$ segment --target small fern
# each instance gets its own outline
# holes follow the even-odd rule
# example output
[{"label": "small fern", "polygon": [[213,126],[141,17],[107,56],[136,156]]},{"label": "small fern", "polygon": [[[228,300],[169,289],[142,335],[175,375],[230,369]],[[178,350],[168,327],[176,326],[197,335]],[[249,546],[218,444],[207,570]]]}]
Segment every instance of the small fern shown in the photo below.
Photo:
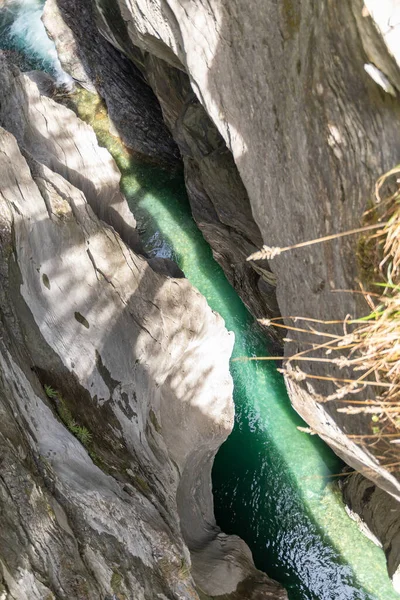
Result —
[{"label": "small fern", "polygon": [[84,426],[79,425],[75,420],[70,410],[66,404],[65,401],[59,392],[48,385],[44,385],[45,392],[48,397],[55,401],[55,403],[58,415],[63,423],[76,438],[87,448],[91,445],[93,438],[92,433]]},{"label": "small fern", "polygon": [[58,392],[49,385],[44,384],[46,385],[44,385],[45,392],[48,397],[52,399],[57,398],[58,394]]},{"label": "small fern", "polygon": [[84,446],[86,446],[90,444],[92,440],[92,435],[86,427],[77,425],[75,422],[70,428],[71,431]]}]

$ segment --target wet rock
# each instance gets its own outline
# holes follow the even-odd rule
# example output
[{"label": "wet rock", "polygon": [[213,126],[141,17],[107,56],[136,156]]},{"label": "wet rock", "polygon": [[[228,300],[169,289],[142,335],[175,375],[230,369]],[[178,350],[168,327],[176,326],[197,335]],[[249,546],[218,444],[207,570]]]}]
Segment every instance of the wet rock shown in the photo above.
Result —
[{"label": "wet rock", "polygon": [[400,530],[399,507],[398,502],[391,496],[360,474],[352,473],[343,480],[342,485],[343,498],[348,507],[350,516],[359,524],[361,531],[375,542],[382,546],[387,559],[388,571],[396,591],[400,593]]}]

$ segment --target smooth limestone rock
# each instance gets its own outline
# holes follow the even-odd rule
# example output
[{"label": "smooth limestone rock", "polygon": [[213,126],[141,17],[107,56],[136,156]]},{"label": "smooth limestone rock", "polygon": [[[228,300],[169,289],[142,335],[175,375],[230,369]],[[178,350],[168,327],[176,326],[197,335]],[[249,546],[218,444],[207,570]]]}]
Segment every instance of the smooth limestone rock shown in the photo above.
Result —
[{"label": "smooth limestone rock", "polygon": [[[317,3],[306,0],[289,0],[281,3],[249,2],[242,0],[168,0],[95,0],[98,27],[105,37],[141,68],[159,98],[165,119],[179,145],[185,161],[186,181],[194,216],[231,281],[240,289],[248,288],[242,297],[255,315],[261,306],[253,284],[248,287],[240,262],[251,244],[260,245],[259,230],[266,245],[282,247],[359,226],[376,178],[397,163],[400,144],[399,69],[362,1]],[[327,320],[362,315],[368,310],[360,295],[339,291],[353,289],[358,276],[356,237],[350,237],[281,254],[268,265],[262,265],[256,285],[277,283],[277,298],[281,314]],[[289,380],[287,384],[292,403],[299,413],[347,463],[360,470],[395,498],[400,498],[398,470],[388,470],[374,451],[354,442],[348,435],[370,433],[369,417],[337,413],[338,404],[320,402],[335,389],[329,382]],[[221,214],[212,189],[219,169],[224,173],[223,161],[218,162],[210,179],[210,161],[220,154],[223,145],[203,147],[212,129],[200,115],[200,102],[233,156],[247,195],[239,193],[230,208],[227,222]],[[303,350],[322,338],[300,332],[291,332],[292,343],[286,343],[286,355]],[[312,375],[346,377],[347,373],[331,365],[301,363],[302,370]],[[241,211],[248,212],[247,197],[258,229],[249,229]],[[228,219],[236,210],[246,228],[245,233]],[[78,40],[85,34],[77,22],[69,22]],[[65,0],[57,0],[65,19],[70,16]],[[379,71],[388,85],[378,84],[375,70]],[[188,79],[197,98],[189,98]],[[373,15],[379,3],[367,2]]]},{"label": "smooth limestone rock", "polygon": [[39,91],[38,84],[47,91],[46,80],[34,73],[21,76],[17,68],[0,70],[0,84],[3,96],[0,108],[0,119],[3,126],[15,135],[22,147],[40,160],[48,167],[68,180],[85,194],[88,202],[98,217],[112,225],[120,234],[123,240],[134,249],[142,250],[136,227],[136,221],[119,189],[120,173],[107,150],[99,147],[94,133],[90,126],[79,120],[71,110],[53,110],[53,118],[49,120],[47,114],[54,105],[53,101]]},{"label": "smooth limestone rock", "polygon": [[[317,4],[305,0],[266,5],[261,0],[250,5],[242,0],[220,0],[188,2],[183,0],[155,1],[97,1],[100,27],[106,20],[104,6],[118,5],[122,20],[132,43],[175,67],[182,66],[189,75],[192,87],[231,151],[248,194],[253,214],[266,245],[282,247],[359,226],[376,177],[395,164],[400,146],[400,106],[396,98],[382,90],[363,68],[371,60],[389,78],[394,89],[400,90],[400,74],[370,18],[362,14],[362,2]],[[281,314],[329,320],[362,314],[368,309],[360,295],[333,291],[353,289],[357,274],[356,239],[351,237],[280,255],[271,264],[278,281],[277,294]],[[369,431],[369,419],[361,415],[350,416],[338,413],[336,403],[317,404],[319,397],[328,395],[334,388],[333,383],[291,381],[289,387],[293,404],[306,420],[318,423],[317,431],[350,464],[359,468],[360,453],[372,465],[371,477],[393,495],[400,497],[400,481],[380,465],[379,459],[370,456],[346,436]],[[302,368],[310,374],[346,377],[345,371],[330,365],[302,364]],[[314,336],[293,332],[294,341],[285,349],[288,354],[307,348]],[[108,26],[123,27],[114,20]],[[314,418],[318,411],[324,418]]]},{"label": "smooth limestone rock", "polygon": [[[132,44],[116,4],[102,2],[97,13],[97,23],[102,34],[134,63],[155,93],[160,104],[165,121],[181,153],[185,168],[185,179],[194,219],[211,247],[215,258],[223,268],[229,280],[253,315],[258,318],[279,316],[275,293],[276,281],[266,260],[259,264],[245,262],[246,258],[262,244],[261,234],[253,218],[248,197],[231,154],[222,137],[193,92],[187,74],[152,55],[144,53]],[[89,89],[93,89],[90,78],[82,75],[88,64],[97,65],[99,60],[97,44],[88,42],[87,28],[91,28],[89,38],[94,38],[94,17],[82,20],[81,15],[91,12],[90,4],[79,0],[47,0],[44,11],[43,21],[50,35],[55,41],[61,61],[65,69]],[[115,128],[127,145],[135,150],[135,139],[143,134],[146,124],[132,120],[128,114],[124,121],[125,128]],[[125,63],[121,58],[119,63],[105,64],[101,75],[105,85],[109,79],[126,80]],[[116,94],[112,97],[105,95],[111,117],[121,111],[120,95]],[[143,101],[137,96],[130,96],[129,102],[134,112],[139,112]],[[281,330],[271,333],[274,341],[281,346]],[[126,136],[127,124],[132,138]],[[123,97],[122,104],[124,108],[126,102]],[[279,346],[278,353],[283,352]]]},{"label": "smooth limestone rock", "polygon": [[[97,0],[97,24],[104,35],[133,60],[140,62],[131,44],[142,49],[144,70],[158,95],[169,126],[180,119],[179,105],[187,103],[187,80],[175,83],[180,74],[169,72],[170,68],[186,71],[195,94],[212,119],[233,156],[249,198],[252,211],[264,242],[272,246],[284,246],[359,226],[376,177],[395,164],[400,146],[400,106],[396,98],[379,87],[363,67],[371,60],[389,78],[394,89],[400,89],[400,73],[370,17],[363,14],[361,1],[315,5],[306,0],[266,6],[260,1],[249,6],[244,0],[202,2],[158,1]],[[353,289],[357,278],[357,238],[349,237],[276,256],[271,264],[278,282],[277,297],[281,314],[329,320],[364,314],[367,309],[361,295],[336,291]],[[333,402],[320,404],[320,397],[329,395],[336,387],[328,382],[290,380],[288,386],[293,405],[346,462],[356,468],[365,464],[372,479],[394,496],[400,498],[400,483],[397,476],[386,470],[377,457],[351,440],[347,434],[369,433],[370,419],[363,415],[344,415],[336,411],[339,405]],[[226,231],[222,236],[219,209],[205,185],[210,166],[209,152],[193,162],[192,153],[201,154],[206,137],[199,116],[190,118],[198,110],[195,103],[183,110],[183,121],[174,130],[177,141],[190,131],[190,135],[179,146],[187,145],[187,183],[196,216],[199,206],[207,204],[199,221],[218,258],[220,246],[226,251]],[[302,363],[302,369],[312,375],[346,377],[346,371],[330,364]],[[291,332],[292,341],[284,350],[289,354],[309,348],[309,343],[321,339],[305,333]],[[242,242],[247,238],[258,246],[261,240],[247,228],[236,255],[241,262],[247,246]],[[219,260],[232,280],[238,269],[226,265],[233,256],[226,252],[227,260]],[[162,74],[154,75],[161,62],[167,63],[163,72],[168,85],[162,90]],[[237,196],[237,214],[246,209],[240,192]],[[63,13],[69,14],[64,0],[56,0]],[[82,29],[75,23],[77,40],[84,36]],[[211,145],[213,158],[220,147]],[[165,103],[169,91],[175,100]],[[219,161],[214,173],[224,164]]]},{"label": "smooth limestone rock", "polygon": [[[97,145],[93,132],[65,107],[40,94],[32,77],[19,74],[0,60],[2,95],[0,119],[0,328],[0,517],[0,594],[3,599],[85,599],[186,600],[218,595],[231,599],[287,598],[282,588],[255,569],[247,546],[237,537],[224,535],[214,524],[210,472],[214,454],[230,432],[233,422],[232,381],[228,369],[233,340],[219,317],[187,280],[159,274],[123,241],[125,200],[118,192],[118,175],[111,157]],[[117,207],[121,219],[108,224],[109,206]]]}]

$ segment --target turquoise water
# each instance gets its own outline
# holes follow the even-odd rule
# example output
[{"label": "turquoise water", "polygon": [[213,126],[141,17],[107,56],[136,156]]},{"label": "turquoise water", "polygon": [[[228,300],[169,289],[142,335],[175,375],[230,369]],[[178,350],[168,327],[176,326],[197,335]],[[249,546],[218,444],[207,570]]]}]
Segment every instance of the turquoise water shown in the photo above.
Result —
[{"label": "turquoise water", "polygon": [[0,0],[0,40],[1,48],[13,51],[19,56],[17,62],[22,69],[27,70],[39,68],[47,71],[56,78],[59,82],[66,83],[70,82],[70,78],[62,69],[54,44],[47,36],[41,17],[43,10],[44,0]]},{"label": "turquoise water", "polygon": [[[301,432],[296,427],[305,424],[291,407],[282,378],[271,363],[232,361],[231,369],[235,387],[234,395],[236,414],[234,431],[218,453],[213,470],[213,486],[217,521],[225,532],[239,534],[250,545],[257,566],[285,585],[291,600],[390,600],[398,598],[389,581],[383,552],[361,534],[356,525],[346,514],[334,475],[340,471],[342,463],[321,440]],[[131,207],[143,231],[148,250],[151,254],[166,256],[175,259],[188,278],[206,297],[211,307],[222,315],[228,329],[234,331],[236,339],[233,357],[267,355],[265,338],[218,266],[192,218],[182,180],[142,165],[131,165],[122,183]]]},{"label": "turquoise water", "polygon": [[[341,463],[321,440],[298,431],[297,426],[303,424],[291,407],[282,379],[271,362],[231,362],[236,410],[235,430],[217,454],[213,474],[216,520],[226,532],[239,534],[250,545],[257,566],[285,585],[292,600],[399,600],[388,579],[383,552],[361,534],[356,526],[346,515],[333,475],[341,469]],[[147,251],[153,256],[163,256],[175,259],[188,278],[206,297],[211,307],[222,315],[228,328],[236,333],[234,357],[266,355],[267,351],[265,339],[212,256],[211,251],[193,221],[184,186],[182,173],[174,176],[148,165],[138,163],[125,152],[116,139],[109,136],[104,128],[105,112],[95,101],[81,111],[97,128],[99,139],[113,153],[123,174],[122,186],[142,231]],[[27,10],[26,21],[18,29],[23,35],[10,38],[4,27],[0,43],[4,48],[10,42],[37,65],[53,70],[55,65],[48,66],[46,44],[39,43],[33,57],[31,37],[25,34],[32,20]],[[23,21],[23,7],[34,4],[31,0],[23,5],[18,14]],[[83,98],[76,97],[77,104],[83,104]],[[97,109],[94,119],[89,112]]]}]

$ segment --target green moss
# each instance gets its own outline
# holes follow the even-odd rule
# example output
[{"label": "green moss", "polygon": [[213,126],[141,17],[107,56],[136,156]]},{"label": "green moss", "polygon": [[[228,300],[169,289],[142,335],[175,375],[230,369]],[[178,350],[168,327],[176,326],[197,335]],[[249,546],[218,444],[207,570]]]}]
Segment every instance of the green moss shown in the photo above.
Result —
[{"label": "green moss", "polygon": [[357,262],[361,281],[369,288],[377,277],[374,257],[376,252],[376,242],[369,237],[363,235],[359,240],[357,246]]},{"label": "green moss", "polygon": [[9,244],[4,247],[4,253],[6,257],[6,258],[10,258],[12,255],[14,251],[14,248],[12,244]]},{"label": "green moss", "polygon": [[121,574],[117,571],[113,571],[111,578],[110,584],[113,591],[114,592],[119,592],[120,590],[123,579]]},{"label": "green moss", "polygon": [[59,416],[65,425],[70,429],[75,425],[75,422],[70,411],[61,395],[58,395],[57,410]]},{"label": "green moss", "polygon": [[301,16],[299,4],[298,0],[283,0],[282,5],[282,9],[285,25],[285,29],[286,37],[289,39],[293,38],[295,34],[299,31]]},{"label": "green moss", "polygon": [[55,521],[56,520],[56,516],[54,511],[49,502],[46,501],[45,504],[45,508],[48,515],[51,519]]},{"label": "green moss", "polygon": [[[361,235],[358,241],[356,253],[358,270],[361,281],[368,290],[373,286],[373,284],[381,280],[378,266],[382,256],[382,249],[377,238],[374,238],[372,234]],[[371,202],[366,214],[363,224],[366,226],[378,223],[379,216],[375,206]]]},{"label": "green moss", "polygon": [[99,145],[107,148],[114,158],[121,170],[125,170],[129,168],[130,162],[130,158],[129,154],[118,137],[111,134],[111,124],[105,103],[98,94],[90,92],[82,88],[78,88],[77,91],[70,95],[63,103],[73,110],[78,116],[92,127],[95,132]]}]

